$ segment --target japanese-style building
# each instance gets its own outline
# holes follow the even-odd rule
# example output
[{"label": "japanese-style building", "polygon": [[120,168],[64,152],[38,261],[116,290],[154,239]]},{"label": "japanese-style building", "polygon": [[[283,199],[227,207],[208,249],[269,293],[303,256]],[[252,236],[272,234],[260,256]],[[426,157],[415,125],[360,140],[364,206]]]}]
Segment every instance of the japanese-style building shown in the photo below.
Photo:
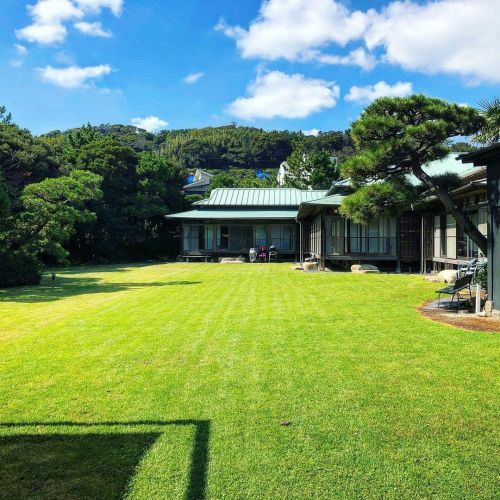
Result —
[{"label": "japanese-style building", "polygon": [[249,248],[274,245],[279,251],[281,257],[298,258],[299,250],[297,215],[298,209],[302,203],[322,198],[326,195],[326,191],[303,190],[284,188],[267,189],[255,188],[217,188],[212,191],[209,198],[195,203],[193,210],[166,216],[170,219],[179,220],[182,225],[182,240],[181,249],[183,256],[198,252],[209,254],[213,257],[232,255],[248,255]]}]

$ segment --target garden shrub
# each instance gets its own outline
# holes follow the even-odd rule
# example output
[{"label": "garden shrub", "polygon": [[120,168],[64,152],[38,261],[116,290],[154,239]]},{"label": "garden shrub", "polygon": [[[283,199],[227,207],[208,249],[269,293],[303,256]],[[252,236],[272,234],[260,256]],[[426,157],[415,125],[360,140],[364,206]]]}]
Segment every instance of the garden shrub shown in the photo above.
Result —
[{"label": "garden shrub", "polygon": [[0,252],[0,287],[8,287],[28,285],[39,285],[42,275],[42,265],[32,256],[20,251],[14,252]]}]

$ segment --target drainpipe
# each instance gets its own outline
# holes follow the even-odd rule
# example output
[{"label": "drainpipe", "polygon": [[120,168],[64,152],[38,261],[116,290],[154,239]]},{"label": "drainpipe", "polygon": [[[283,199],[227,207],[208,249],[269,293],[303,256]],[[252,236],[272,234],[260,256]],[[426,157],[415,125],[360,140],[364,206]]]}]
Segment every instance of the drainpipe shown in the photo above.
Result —
[{"label": "drainpipe", "polygon": [[302,228],[302,221],[299,221],[296,217],[295,221],[299,226],[299,260],[302,265],[304,262],[304,246],[303,248],[304,238]]},{"label": "drainpipe", "polygon": [[421,263],[420,274],[425,274],[425,224],[424,215],[422,215],[421,218]]},{"label": "drainpipe", "polygon": [[302,221],[299,221],[297,217],[296,217],[295,221],[299,226],[299,260],[302,265],[303,261],[303,230]]}]

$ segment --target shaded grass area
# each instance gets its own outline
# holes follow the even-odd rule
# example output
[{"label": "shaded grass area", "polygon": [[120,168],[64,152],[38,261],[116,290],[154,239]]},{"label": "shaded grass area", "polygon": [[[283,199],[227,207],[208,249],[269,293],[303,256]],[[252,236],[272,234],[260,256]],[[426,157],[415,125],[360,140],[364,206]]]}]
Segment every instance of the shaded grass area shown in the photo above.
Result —
[{"label": "shaded grass area", "polygon": [[198,263],[130,266],[111,266],[64,270],[53,287],[46,276],[41,287],[0,290],[0,498],[105,498],[100,485],[108,483],[107,498],[277,498],[388,497],[492,498],[498,495],[498,335],[461,330],[422,319],[414,307],[433,296],[434,286],[414,276],[379,275],[361,276],[339,273],[302,274],[280,264],[228,266]]}]

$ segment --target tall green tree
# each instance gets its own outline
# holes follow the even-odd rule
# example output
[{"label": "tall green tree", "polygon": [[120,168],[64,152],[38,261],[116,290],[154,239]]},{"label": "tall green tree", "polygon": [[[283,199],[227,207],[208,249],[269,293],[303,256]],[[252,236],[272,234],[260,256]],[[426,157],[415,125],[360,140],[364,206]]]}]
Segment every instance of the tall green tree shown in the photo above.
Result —
[{"label": "tall green tree", "polygon": [[[468,234],[486,256],[487,250],[487,240],[460,207],[447,188],[423,170],[422,165],[431,161],[441,159],[449,153],[448,140],[458,136],[468,136],[477,132],[485,124],[484,119],[478,111],[472,108],[448,103],[442,100],[420,95],[415,95],[405,98],[380,98],[366,108],[358,119],[352,125],[351,133],[358,152],[352,157],[343,163],[341,170],[344,177],[350,178],[357,187],[364,186],[364,196],[359,199],[348,197],[343,205],[343,212],[350,217],[355,211],[357,206],[376,192],[378,183],[397,179],[402,180],[407,174],[414,174],[428,189],[432,191],[456,220],[458,225]],[[374,209],[373,217],[378,213]]]},{"label": "tall green tree", "polygon": [[6,125],[11,123],[12,119],[12,117],[11,113],[7,112],[7,110],[5,106],[0,106],[0,124]]},{"label": "tall green tree", "polygon": [[138,155],[129,147],[109,137],[99,137],[74,149],[72,162],[64,167],[68,170],[84,170],[89,171],[102,177],[101,187],[103,194],[99,201],[89,200],[88,209],[96,214],[96,220],[77,224],[77,232],[71,243],[71,249],[80,261],[98,260],[105,261],[118,261],[131,258],[131,252],[135,242],[137,233],[137,219],[135,214],[138,179],[137,167],[138,161]]},{"label": "tall green tree", "polygon": [[21,247],[28,253],[37,257],[48,256],[54,259],[58,264],[67,262],[68,251],[63,247],[75,230],[75,224],[87,222],[95,219],[95,214],[87,209],[86,202],[100,199],[102,195],[100,188],[101,177],[91,172],[74,170],[67,176],[46,179],[40,182],[30,184],[24,188],[21,198],[22,209],[15,223],[13,234],[14,245]]},{"label": "tall green tree", "polygon": [[288,174],[285,181],[287,186],[291,186],[300,189],[329,189],[334,181],[338,180],[340,176],[336,158],[332,157],[331,153],[325,150],[312,150],[311,152],[307,146],[305,136],[299,135],[293,142],[293,150],[287,161],[289,168]]},{"label": "tall green tree", "polygon": [[257,188],[276,187],[276,171],[266,171],[264,176],[261,178],[257,177],[254,171],[250,171],[245,169],[232,169],[229,171],[216,174],[213,178],[205,197],[209,195],[212,190],[218,188]]}]

